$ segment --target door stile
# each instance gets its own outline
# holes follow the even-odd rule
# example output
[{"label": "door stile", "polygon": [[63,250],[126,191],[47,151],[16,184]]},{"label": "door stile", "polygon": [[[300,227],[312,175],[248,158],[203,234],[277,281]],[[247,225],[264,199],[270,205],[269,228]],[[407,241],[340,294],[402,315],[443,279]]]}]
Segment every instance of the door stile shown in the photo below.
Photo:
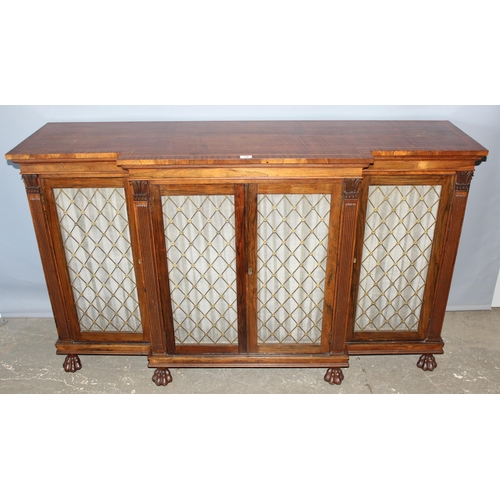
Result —
[{"label": "door stile", "polygon": [[246,211],[246,187],[243,183],[234,185],[235,207],[235,227],[236,249],[236,277],[237,299],[238,327],[238,353],[248,353],[247,319],[247,295],[246,291],[248,266],[247,257]]},{"label": "door stile", "polygon": [[339,251],[339,239],[342,193],[342,183],[335,183],[332,185],[329,227],[328,244],[328,257],[325,278],[323,316],[322,328],[321,351],[327,352],[332,350],[333,340],[333,330],[334,326],[333,319],[333,315],[335,299],[335,286],[337,275],[337,262]]},{"label": "door stile", "polygon": [[337,274],[335,294],[334,319],[333,320],[335,332],[334,331],[332,346],[332,352],[343,352],[345,348],[346,336],[349,323],[349,293],[351,286],[351,282],[352,270],[354,266],[354,258],[356,234],[356,226],[357,212],[359,200],[359,193],[362,182],[362,178],[349,178],[343,180],[343,190],[340,229],[341,239],[341,244],[338,252],[337,267]]},{"label": "door stile", "polygon": [[247,251],[246,268],[244,272],[246,276],[246,293],[247,305],[246,309],[247,317],[247,338],[248,352],[254,353],[258,351],[257,338],[257,236],[257,204],[258,184],[249,184],[245,186],[246,196],[246,222],[245,220]]},{"label": "door stile", "polygon": [[126,199],[126,208],[128,216],[129,228],[131,239],[132,254],[134,270],[135,270],[137,291],[143,331],[143,342],[151,343],[151,327],[149,315],[144,306],[147,302],[146,288],[145,283],[146,283],[141,264],[140,254],[141,256],[136,216],[134,208],[134,196],[131,184],[126,182],[123,186]]},{"label": "door stile", "polygon": [[358,198],[358,211],[355,232],[355,247],[354,252],[351,285],[349,292],[349,302],[348,319],[346,329],[346,342],[354,341],[354,335],[355,323],[354,318],[357,305],[357,300],[359,283],[359,279],[362,260],[363,241],[364,237],[366,213],[368,200],[369,178],[364,178],[359,191]]},{"label": "door stile", "polygon": [[438,211],[432,249],[429,261],[429,271],[427,276],[420,319],[418,332],[420,340],[441,341],[440,336],[429,339],[429,326],[433,309],[435,312],[435,301],[441,296],[436,294],[436,288],[441,267],[449,260],[446,256],[450,255],[445,247],[447,231],[451,209],[454,188],[453,183],[454,177],[450,175],[441,178],[441,190],[440,205]]},{"label": "door stile", "polygon": [[169,354],[176,354],[175,341],[169,281],[169,275],[166,244],[164,234],[164,228],[161,197],[161,187],[158,185],[150,185],[150,192],[152,207],[152,220],[154,243],[156,249],[161,311],[163,321],[166,351]]},{"label": "door stile", "polygon": [[[56,185],[52,179],[45,179],[43,183],[43,190],[46,203],[46,214],[49,226],[51,227],[52,248],[54,253],[57,271],[60,277],[59,281],[62,292],[62,296],[66,306],[67,323],[71,333],[72,340],[77,342],[82,340],[80,326],[78,319],[74,297],[64,249],[64,245],[57,214],[55,199],[53,191]],[[58,181],[57,186],[62,186],[65,184]]]},{"label": "door stile", "polygon": [[146,303],[147,313],[150,319],[151,333],[151,355],[166,353],[166,348],[163,333],[162,320],[160,308],[160,296],[157,279],[158,274],[156,265],[155,250],[153,235],[153,226],[151,214],[153,212],[151,195],[150,190],[150,182],[143,180],[131,180],[137,224],[139,244],[141,251],[141,258],[142,272],[147,299]]}]

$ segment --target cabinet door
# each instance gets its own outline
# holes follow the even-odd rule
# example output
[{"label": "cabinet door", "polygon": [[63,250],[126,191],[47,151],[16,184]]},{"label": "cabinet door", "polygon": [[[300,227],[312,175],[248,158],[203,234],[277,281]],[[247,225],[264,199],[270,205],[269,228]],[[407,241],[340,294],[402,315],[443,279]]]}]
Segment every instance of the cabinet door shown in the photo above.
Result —
[{"label": "cabinet door", "polygon": [[295,186],[275,184],[251,186],[248,202],[249,212],[248,226],[249,254],[248,280],[249,302],[248,320],[249,328],[249,351],[254,352],[277,352],[317,353],[329,351],[332,331],[333,288],[335,276],[334,256],[337,246],[341,193],[339,184],[304,184]]},{"label": "cabinet door", "polygon": [[160,282],[163,314],[166,327],[167,349],[168,353],[232,353],[241,351],[241,340],[244,336],[244,294],[237,269],[244,250],[243,218],[244,206],[244,186],[226,185],[210,186],[157,186],[155,195],[161,208],[160,220],[156,222],[159,253]]},{"label": "cabinet door", "polygon": [[413,177],[374,177],[366,179],[363,195],[363,205],[358,226],[357,263],[357,287],[353,292],[354,316],[350,340],[358,341],[377,340],[422,340],[426,338],[426,331],[432,307],[433,297],[442,250],[449,208],[451,188],[451,177],[441,176]]},{"label": "cabinet door", "polygon": [[79,341],[106,342],[141,342],[149,340],[144,331],[140,303],[136,259],[137,252],[133,236],[133,218],[128,211],[130,194],[121,179],[101,179],[71,180],[45,180],[44,193],[47,199],[48,215],[52,228],[52,235],[59,273],[69,316],[73,339]]}]

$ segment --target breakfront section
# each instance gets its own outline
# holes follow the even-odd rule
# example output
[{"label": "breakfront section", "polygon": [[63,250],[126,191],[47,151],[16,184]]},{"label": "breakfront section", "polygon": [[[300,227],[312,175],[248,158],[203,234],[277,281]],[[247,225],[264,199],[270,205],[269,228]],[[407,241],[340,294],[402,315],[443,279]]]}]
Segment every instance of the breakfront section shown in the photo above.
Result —
[{"label": "breakfront section", "polygon": [[[80,354],[147,354],[149,350],[149,331],[148,314],[144,307],[144,288],[137,242],[135,217],[132,207],[130,185],[122,174],[116,170],[110,172],[103,166],[92,164],[93,173],[90,177],[82,164],[57,164],[49,173],[45,165],[23,165],[23,176],[58,332],[57,353],[66,354],[64,370],[73,372],[81,368]],[[107,177],[97,176],[99,168],[104,168]]]},{"label": "breakfront section", "polygon": [[[132,180],[132,186],[144,185],[147,199],[157,280],[149,284],[148,295],[157,293],[160,300],[161,329],[157,331],[159,350],[153,350],[149,358],[150,366],[155,368],[154,382],[166,386],[172,379],[169,366],[315,366],[327,368],[326,381],[339,384],[343,377],[341,368],[348,366],[344,330],[338,327],[346,313],[346,301],[336,301],[336,296],[348,296],[350,281],[339,269],[339,257],[353,259],[357,194],[362,179],[343,178],[344,170],[329,168],[323,182],[307,176],[313,173],[306,166],[284,182],[279,176],[269,181],[270,171],[239,171],[237,182],[198,179],[190,184],[183,178],[176,178],[174,170],[158,168],[153,180]],[[144,176],[136,166],[131,176]],[[362,168],[358,166],[355,170],[360,176]],[[200,175],[193,167],[191,175]]]},{"label": "breakfront section", "polygon": [[325,382],[340,385],[351,354],[420,354],[417,365],[425,371],[436,368],[435,354],[443,353],[442,327],[472,175],[488,151],[449,122],[290,122],[191,122],[47,124],[5,156],[20,165],[58,333],[57,354],[65,355],[64,369],[70,373],[82,368],[81,355],[115,354],[147,356],[157,386],[172,383],[171,367],[316,367],[326,369]]},{"label": "breakfront section", "polygon": [[[394,172],[395,165],[386,164],[378,169],[376,161],[373,170],[365,172],[361,194],[357,231],[347,346],[350,354],[393,354],[412,353],[421,355],[417,367],[431,371],[437,366],[434,354],[442,354],[444,343],[440,335],[455,261],[469,187],[475,166],[474,159],[459,161],[415,161],[399,162],[398,168],[405,171]],[[419,164],[422,168],[415,173],[409,170]]]}]

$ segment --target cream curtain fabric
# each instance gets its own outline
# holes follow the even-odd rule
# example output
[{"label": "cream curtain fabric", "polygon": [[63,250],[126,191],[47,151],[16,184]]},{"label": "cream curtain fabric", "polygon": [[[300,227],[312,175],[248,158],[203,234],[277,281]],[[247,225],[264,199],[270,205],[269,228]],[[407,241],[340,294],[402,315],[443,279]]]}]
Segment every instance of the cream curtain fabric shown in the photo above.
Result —
[{"label": "cream curtain fabric", "polygon": [[124,190],[120,188],[63,188],[54,190],[55,201],[69,274],[81,330],[93,332],[140,332],[142,327],[137,292]]},{"label": "cream curtain fabric", "polygon": [[356,317],[356,331],[417,331],[418,327],[434,234],[442,186],[433,185],[397,186],[370,186],[368,199]]},{"label": "cream curtain fabric", "polygon": [[263,344],[289,343],[319,344],[321,339],[321,332],[328,240],[329,219],[331,196],[322,194],[309,194],[305,195],[291,194],[258,195],[258,341]]},{"label": "cream curtain fabric", "polygon": [[175,337],[178,344],[230,344],[237,343],[237,303],[236,280],[235,217],[234,196],[216,195],[193,195],[191,196],[163,196],[162,201],[166,243]]}]

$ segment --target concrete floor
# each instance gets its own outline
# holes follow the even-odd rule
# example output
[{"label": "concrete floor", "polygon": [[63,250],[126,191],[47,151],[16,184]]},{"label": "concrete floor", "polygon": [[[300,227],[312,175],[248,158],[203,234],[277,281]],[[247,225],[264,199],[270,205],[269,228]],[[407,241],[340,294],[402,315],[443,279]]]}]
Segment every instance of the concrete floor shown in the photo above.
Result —
[{"label": "concrete floor", "polygon": [[349,368],[343,370],[345,378],[341,386],[331,386],[322,380],[326,369],[234,368],[215,368],[211,369],[189,368],[171,369],[173,382],[165,387],[157,387],[151,380],[154,371],[148,368],[146,356],[80,356],[83,368],[75,373],[66,373],[61,366],[65,357],[56,355],[54,344],[57,337],[53,319],[8,318],[7,323],[0,327],[0,394],[122,394],[126,393],[147,394],[163,393],[172,394],[431,394],[500,394],[500,308],[491,311],[459,312],[447,312],[442,336],[445,342],[445,354],[436,356],[437,368],[432,372],[424,372],[416,366],[419,355],[381,356],[351,356]]}]

